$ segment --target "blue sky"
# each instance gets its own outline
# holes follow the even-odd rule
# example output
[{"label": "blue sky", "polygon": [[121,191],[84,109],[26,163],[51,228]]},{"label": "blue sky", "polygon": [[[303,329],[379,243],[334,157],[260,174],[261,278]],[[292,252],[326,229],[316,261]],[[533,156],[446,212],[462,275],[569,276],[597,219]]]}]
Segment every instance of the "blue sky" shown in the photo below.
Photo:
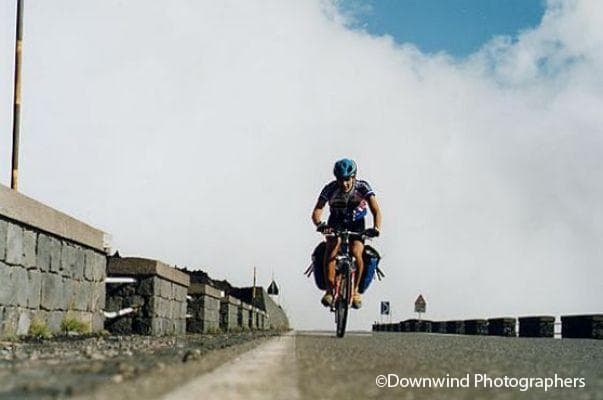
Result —
[{"label": "blue sky", "polygon": [[520,31],[538,26],[545,9],[544,0],[365,0],[342,0],[338,5],[342,11],[354,16],[353,27],[362,29],[374,35],[390,35],[399,43],[411,42],[424,52],[431,53],[444,51],[456,57],[463,57],[475,51],[484,43],[496,35],[509,35],[513,37]]}]

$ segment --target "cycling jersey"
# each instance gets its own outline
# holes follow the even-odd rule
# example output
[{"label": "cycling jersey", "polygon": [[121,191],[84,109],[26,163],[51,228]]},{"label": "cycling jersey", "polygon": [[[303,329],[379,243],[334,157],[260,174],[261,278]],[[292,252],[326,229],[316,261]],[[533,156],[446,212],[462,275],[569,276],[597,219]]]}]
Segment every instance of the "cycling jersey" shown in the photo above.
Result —
[{"label": "cycling jersey", "polygon": [[328,221],[329,226],[354,230],[359,230],[364,228],[364,218],[367,213],[367,199],[375,194],[368,182],[361,180],[356,180],[352,189],[347,193],[340,189],[337,181],[333,181],[326,185],[321,192],[319,198],[328,203],[330,208],[330,215]]}]

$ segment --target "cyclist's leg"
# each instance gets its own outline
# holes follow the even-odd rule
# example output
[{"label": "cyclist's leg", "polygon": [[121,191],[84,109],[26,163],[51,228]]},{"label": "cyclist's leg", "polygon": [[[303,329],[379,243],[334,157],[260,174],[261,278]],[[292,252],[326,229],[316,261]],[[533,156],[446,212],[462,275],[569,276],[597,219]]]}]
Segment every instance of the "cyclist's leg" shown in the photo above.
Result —
[{"label": "cyclist's leg", "polygon": [[356,270],[354,286],[354,292],[358,294],[358,289],[360,282],[364,269],[363,253],[364,249],[364,243],[360,240],[351,240],[351,254],[355,257],[357,270]]},{"label": "cyclist's leg", "polygon": [[325,268],[324,267],[326,282],[330,289],[334,288],[335,282],[335,272],[336,256],[339,249],[340,241],[338,238],[327,237],[324,262]]}]

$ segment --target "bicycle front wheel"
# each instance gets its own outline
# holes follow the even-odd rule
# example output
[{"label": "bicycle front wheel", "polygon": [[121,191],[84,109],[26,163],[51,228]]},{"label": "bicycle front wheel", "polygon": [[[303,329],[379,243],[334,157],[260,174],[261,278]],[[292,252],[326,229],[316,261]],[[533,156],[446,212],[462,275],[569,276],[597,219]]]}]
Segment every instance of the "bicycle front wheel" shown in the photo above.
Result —
[{"label": "bicycle front wheel", "polygon": [[346,327],[349,308],[351,302],[352,290],[352,286],[351,275],[348,269],[343,275],[342,274],[340,285],[341,294],[338,298],[335,308],[336,328],[337,327],[336,331],[337,337],[343,337],[345,334]]}]

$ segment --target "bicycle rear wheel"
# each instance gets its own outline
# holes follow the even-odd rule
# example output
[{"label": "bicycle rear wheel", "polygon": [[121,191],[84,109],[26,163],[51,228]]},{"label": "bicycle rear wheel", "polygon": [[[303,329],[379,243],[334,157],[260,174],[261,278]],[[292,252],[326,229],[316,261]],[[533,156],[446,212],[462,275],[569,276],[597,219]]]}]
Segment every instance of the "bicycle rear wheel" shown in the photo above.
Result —
[{"label": "bicycle rear wheel", "polygon": [[340,289],[341,291],[335,306],[336,330],[336,335],[341,338],[345,335],[348,313],[352,295],[351,276],[349,269],[341,275]]}]

